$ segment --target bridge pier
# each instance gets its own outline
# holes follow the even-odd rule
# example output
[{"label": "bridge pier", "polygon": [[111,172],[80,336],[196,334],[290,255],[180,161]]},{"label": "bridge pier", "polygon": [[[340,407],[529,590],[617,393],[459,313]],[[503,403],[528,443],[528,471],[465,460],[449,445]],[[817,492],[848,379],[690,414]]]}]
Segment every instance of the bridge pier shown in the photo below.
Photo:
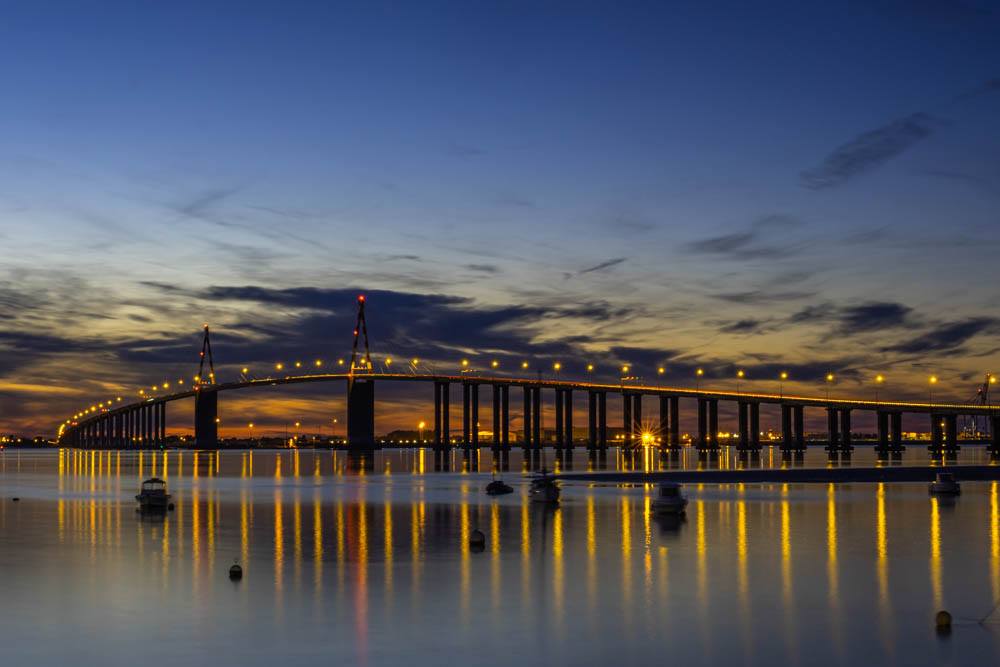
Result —
[{"label": "bridge pier", "polygon": [[201,389],[195,394],[195,409],[194,440],[195,447],[202,449],[215,449],[218,445],[218,391]]},{"label": "bridge pier", "polygon": [[665,395],[659,395],[659,425],[658,432],[660,436],[660,446],[666,448],[671,446],[669,435],[669,397]]},{"label": "bridge pier", "polygon": [[670,445],[675,448],[679,448],[683,445],[680,440],[680,425],[679,396],[672,396],[669,398],[670,410],[670,423],[669,427],[670,441]]},{"label": "bridge pier", "polygon": [[564,390],[560,388],[555,388],[555,448],[561,449],[564,442]]},{"label": "bridge pier", "polygon": [[468,447],[470,443],[470,421],[471,385],[467,382],[462,382],[463,405],[462,414],[462,447]]},{"label": "bridge pier", "polygon": [[374,380],[351,378],[348,381],[347,404],[347,437],[348,447],[352,449],[374,449],[378,447],[375,438]]},{"label": "bridge pier", "polygon": [[543,445],[541,437],[541,387],[534,387],[532,401],[532,440],[536,449],[541,449]]},{"label": "bridge pier", "polygon": [[470,419],[471,433],[471,446],[478,449],[479,433],[479,383],[472,383],[470,387],[471,399],[471,415]]},{"label": "bridge pier", "polygon": [[492,425],[492,448],[494,451],[499,449],[501,441],[500,409],[501,395],[500,385],[496,384],[491,384],[491,393],[492,407],[491,411]]},{"label": "bridge pier", "polygon": [[588,435],[587,446],[588,450],[596,450],[598,437],[597,414],[597,393],[592,390],[588,392]]},{"label": "bridge pier", "polygon": [[828,444],[826,448],[830,453],[839,452],[840,448],[839,419],[839,409],[831,407],[827,409],[828,433]]},{"label": "bridge pier", "polygon": [[523,409],[522,413],[523,429],[523,446],[526,450],[531,448],[532,412],[532,389],[528,384],[523,387]]},{"label": "bridge pier", "polygon": [[567,388],[563,391],[564,407],[563,413],[564,417],[564,440],[563,445],[565,449],[573,450],[573,397],[572,390]]},{"label": "bridge pier", "polygon": [[434,403],[435,407],[434,424],[434,445],[435,449],[440,449],[450,447],[450,382],[435,381],[434,386]]},{"label": "bridge pier", "polygon": [[944,416],[932,413],[930,417],[931,437],[928,449],[932,454],[939,454],[943,451],[944,429]]},{"label": "bridge pier", "polygon": [[902,413],[897,411],[883,411],[879,410],[877,414],[878,433],[877,448],[882,451],[890,451],[897,452],[901,451],[905,448],[902,442]]},{"label": "bridge pier", "polygon": [[622,446],[626,449],[631,448],[632,444],[632,426],[633,422],[632,411],[633,406],[631,396],[627,393],[623,393],[623,429]]},{"label": "bridge pier", "polygon": [[708,439],[707,435],[708,427],[708,407],[707,399],[698,398],[698,414],[697,418],[698,424],[698,432],[697,445],[698,449],[705,449],[708,444]]},{"label": "bridge pier", "polygon": [[752,401],[743,401],[738,404],[739,442],[738,448],[741,450],[760,450],[759,427],[759,403]]},{"label": "bridge pier", "polygon": [[903,451],[905,448],[902,435],[902,412],[892,412],[890,417],[891,437],[892,442],[891,445],[893,451]]}]

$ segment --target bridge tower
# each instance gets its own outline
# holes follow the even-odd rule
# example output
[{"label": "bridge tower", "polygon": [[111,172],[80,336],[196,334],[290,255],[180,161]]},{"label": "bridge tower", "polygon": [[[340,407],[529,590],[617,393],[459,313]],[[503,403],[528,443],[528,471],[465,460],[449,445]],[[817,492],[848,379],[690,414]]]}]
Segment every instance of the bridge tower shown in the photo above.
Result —
[{"label": "bridge tower", "polygon": [[[203,342],[199,357],[199,370],[195,378],[195,446],[199,448],[210,449],[218,448],[218,393],[215,387],[215,376],[209,326],[206,322],[203,326]],[[207,354],[209,374],[204,375]]]},{"label": "bridge tower", "polygon": [[[372,373],[373,367],[371,359],[365,312],[366,297],[362,294],[357,297],[358,308],[353,335],[352,352],[348,376],[347,407],[347,433],[348,447],[356,449],[376,449],[374,415],[374,380],[363,376]],[[364,355],[359,357],[359,340],[363,335]]]}]

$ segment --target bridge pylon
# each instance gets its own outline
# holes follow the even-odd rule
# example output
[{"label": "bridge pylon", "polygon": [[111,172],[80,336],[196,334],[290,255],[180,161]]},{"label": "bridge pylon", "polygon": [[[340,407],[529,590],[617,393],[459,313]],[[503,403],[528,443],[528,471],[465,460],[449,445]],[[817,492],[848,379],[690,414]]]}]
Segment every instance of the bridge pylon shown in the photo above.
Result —
[{"label": "bridge pylon", "polygon": [[[218,445],[218,391],[211,387],[216,384],[209,326],[206,322],[203,326],[203,341],[202,348],[199,354],[199,370],[195,378],[195,446],[204,449],[215,449]],[[206,357],[208,362],[208,376],[204,376]]]},{"label": "bridge pylon", "polygon": [[[365,313],[365,295],[359,295],[357,299],[358,310],[353,335],[353,342],[347,386],[347,435],[348,447],[355,449],[376,449],[374,411],[374,380],[369,378],[360,379],[357,375],[365,375],[373,372]],[[363,336],[364,356],[359,358],[359,341]]]}]

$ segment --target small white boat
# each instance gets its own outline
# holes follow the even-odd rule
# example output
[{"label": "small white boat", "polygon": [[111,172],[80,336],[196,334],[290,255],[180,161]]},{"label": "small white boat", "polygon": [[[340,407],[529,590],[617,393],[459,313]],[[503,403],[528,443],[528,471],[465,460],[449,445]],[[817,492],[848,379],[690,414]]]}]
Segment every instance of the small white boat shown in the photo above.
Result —
[{"label": "small white boat", "polygon": [[960,495],[961,491],[960,485],[955,479],[953,474],[949,473],[938,473],[934,481],[929,486],[929,493],[936,495]]},{"label": "small white boat", "polygon": [[652,508],[655,513],[667,515],[674,515],[678,516],[684,514],[688,503],[687,499],[681,492],[681,485],[673,482],[665,482],[659,486],[659,495],[652,501]]},{"label": "small white boat", "polygon": [[529,496],[532,501],[543,503],[554,504],[559,502],[560,494],[560,490],[554,476],[543,469],[540,473],[532,478],[529,490]]},{"label": "small white boat", "polygon": [[140,505],[140,510],[163,511],[167,511],[169,504],[170,494],[166,493],[166,482],[158,478],[150,478],[143,482],[139,493],[135,496]]}]

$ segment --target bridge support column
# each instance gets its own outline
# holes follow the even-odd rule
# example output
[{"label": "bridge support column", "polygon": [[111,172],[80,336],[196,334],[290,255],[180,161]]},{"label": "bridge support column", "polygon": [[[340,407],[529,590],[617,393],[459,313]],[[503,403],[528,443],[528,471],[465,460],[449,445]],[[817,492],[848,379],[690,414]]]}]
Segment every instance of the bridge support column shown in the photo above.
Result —
[{"label": "bridge support column", "polygon": [[889,413],[881,411],[877,411],[877,448],[880,450],[888,450],[890,437],[889,432]]},{"label": "bridge support column", "polygon": [[805,449],[804,410],[804,406],[798,405],[793,407],[795,434],[795,441],[796,449],[800,451]]},{"label": "bridge support column", "polygon": [[525,449],[531,449],[532,415],[532,401],[533,395],[532,388],[527,385],[523,387],[523,410],[522,414],[523,422],[523,445]]},{"label": "bridge support column", "polygon": [[504,449],[509,449],[510,444],[509,439],[509,427],[510,423],[509,412],[509,385],[505,384],[501,386],[501,444]]},{"label": "bridge support column", "polygon": [[669,435],[669,397],[664,395],[659,395],[659,424],[658,433],[660,437],[660,447],[671,447]]},{"label": "bridge support column", "polygon": [[719,426],[718,415],[718,399],[709,399],[708,404],[708,439],[709,447],[716,450],[719,446],[718,441]]},{"label": "bridge support column", "polygon": [[827,450],[833,452],[840,451],[839,412],[837,408],[827,408],[828,426],[828,443]]},{"label": "bridge support column", "polygon": [[606,406],[607,397],[606,392],[599,392],[597,397],[598,405],[598,440],[597,444],[599,449],[604,450],[607,448],[607,404]]},{"label": "bridge support column", "polygon": [[543,445],[541,438],[541,388],[536,386],[533,391],[532,406],[532,439],[535,447],[540,449]]},{"label": "bridge support column", "polygon": [[749,413],[750,445],[755,450],[761,449],[760,438],[760,404],[752,401],[749,405]]},{"label": "bridge support column", "polygon": [[793,448],[794,435],[792,425],[792,405],[781,404],[781,421],[782,435],[781,448],[785,450],[789,450]]},{"label": "bridge support column", "polygon": [[348,447],[352,449],[374,449],[378,447],[375,438],[374,381],[367,379],[350,378],[348,382],[347,419],[347,435]]},{"label": "bridge support column", "polygon": [[745,402],[738,402],[738,448],[741,450],[746,450],[750,448],[749,437],[749,404]]},{"label": "bridge support column", "polygon": [[905,448],[902,438],[902,412],[894,412],[890,414],[891,438],[891,447],[893,451],[903,451]]},{"label": "bridge support column", "polygon": [[557,449],[561,449],[564,444],[564,390],[556,387],[555,392],[555,445]]},{"label": "bridge support column", "polygon": [[573,394],[571,389],[565,389],[563,393],[564,403],[564,447],[567,449],[573,449]]},{"label": "bridge support column", "polygon": [[470,388],[471,396],[471,444],[473,448],[478,448],[479,438],[479,429],[480,425],[479,418],[479,384],[473,383]]},{"label": "bridge support column", "polygon": [[463,382],[462,386],[463,394],[462,429],[462,447],[468,447],[471,441],[470,432],[470,419],[471,397],[471,385],[467,382]]},{"label": "bridge support column", "polygon": [[195,396],[194,444],[197,449],[215,449],[218,445],[218,391],[200,389]]},{"label": "bridge support column", "polygon": [[644,444],[642,439],[643,435],[642,416],[642,394],[633,394],[632,423],[633,443],[639,447]]},{"label": "bridge support column", "polygon": [[631,397],[628,393],[623,393],[623,429],[622,446],[629,449],[632,445],[632,402]]},{"label": "bridge support column", "polygon": [[588,391],[588,434],[587,447],[591,450],[596,449],[598,437],[597,428],[597,393],[593,391]]},{"label": "bridge support column", "polygon": [[441,447],[441,382],[434,381],[434,410],[433,433],[433,438],[434,448],[437,449]]},{"label": "bridge support column", "polygon": [[680,439],[680,430],[679,397],[675,396],[669,397],[670,411],[670,424],[669,428],[670,438],[670,443],[672,447],[678,448],[682,446]]},{"label": "bridge support column", "polygon": [[491,387],[492,409],[491,408],[492,425],[492,447],[495,451],[500,448],[501,440],[500,411],[501,393],[500,385],[494,383]]},{"label": "bridge support column", "polygon": [[853,451],[852,437],[851,409],[845,408],[840,410],[840,430],[841,450],[848,452]]}]

